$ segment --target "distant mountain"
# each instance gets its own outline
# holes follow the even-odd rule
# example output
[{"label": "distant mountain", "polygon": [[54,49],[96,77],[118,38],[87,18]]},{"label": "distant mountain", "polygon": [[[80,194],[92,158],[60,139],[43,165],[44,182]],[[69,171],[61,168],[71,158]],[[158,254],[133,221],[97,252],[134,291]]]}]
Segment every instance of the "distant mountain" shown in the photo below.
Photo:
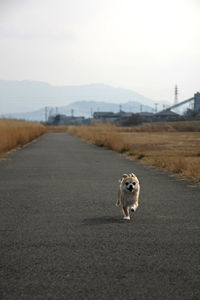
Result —
[{"label": "distant mountain", "polygon": [[[69,115],[79,116],[83,116],[87,118],[91,117],[94,111],[105,111],[118,112],[120,109],[127,112],[131,112],[135,113],[141,111],[152,112],[152,107],[145,105],[141,105],[141,103],[137,102],[130,101],[121,105],[114,103],[105,102],[91,101],[77,101],[79,102],[74,102],[66,106],[54,107],[47,107],[47,109],[48,115],[52,115],[57,113]],[[25,113],[20,113],[6,114],[5,117],[37,121],[45,121],[45,108],[36,111]]]},{"label": "distant mountain", "polygon": [[[118,104],[118,110],[119,108],[119,102],[123,107],[128,103],[137,102],[143,105],[154,107],[154,101],[135,92],[127,89],[117,88],[102,84],[95,84],[76,86],[54,86],[47,83],[34,81],[14,81],[0,80],[0,114],[19,113],[37,111],[41,107],[50,106],[54,107],[59,106],[66,106],[74,102],[79,102],[84,100],[91,101],[115,103]],[[78,111],[78,106],[85,105],[78,103],[74,109]],[[100,111],[102,109],[98,103]]]}]

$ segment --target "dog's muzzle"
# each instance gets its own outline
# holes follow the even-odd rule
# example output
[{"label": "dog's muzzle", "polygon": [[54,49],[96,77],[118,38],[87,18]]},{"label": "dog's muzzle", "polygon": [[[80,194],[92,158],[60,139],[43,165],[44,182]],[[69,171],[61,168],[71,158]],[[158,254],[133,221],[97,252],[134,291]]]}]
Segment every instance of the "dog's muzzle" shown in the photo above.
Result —
[{"label": "dog's muzzle", "polygon": [[134,188],[133,187],[131,184],[128,188],[129,191],[132,192]]}]

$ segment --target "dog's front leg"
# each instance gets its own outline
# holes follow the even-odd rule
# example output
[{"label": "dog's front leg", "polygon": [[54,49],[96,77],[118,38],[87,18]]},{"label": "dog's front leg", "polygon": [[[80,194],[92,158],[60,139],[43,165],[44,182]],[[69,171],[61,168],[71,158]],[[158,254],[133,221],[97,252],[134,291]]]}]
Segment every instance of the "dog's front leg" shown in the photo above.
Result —
[{"label": "dog's front leg", "polygon": [[121,207],[123,208],[124,218],[125,219],[130,220],[129,208],[125,206]]},{"label": "dog's front leg", "polygon": [[138,201],[136,200],[134,204],[131,208],[131,211],[135,212],[138,207]]},{"label": "dog's front leg", "polygon": [[118,189],[118,199],[116,203],[117,208],[119,205],[120,207],[120,205],[122,201],[121,197],[120,186]]},{"label": "dog's front leg", "polygon": [[136,211],[136,208],[137,210],[139,203],[138,205],[139,195],[139,190],[137,194],[136,194],[134,203],[132,207],[131,206],[131,211]]}]

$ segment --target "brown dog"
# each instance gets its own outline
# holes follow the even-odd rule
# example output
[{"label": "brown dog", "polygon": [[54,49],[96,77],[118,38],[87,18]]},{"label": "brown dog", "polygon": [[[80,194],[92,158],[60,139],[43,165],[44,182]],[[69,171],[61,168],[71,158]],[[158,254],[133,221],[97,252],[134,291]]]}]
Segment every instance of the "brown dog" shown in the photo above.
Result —
[{"label": "brown dog", "polygon": [[129,208],[132,211],[136,211],[138,204],[140,190],[140,186],[139,181],[135,174],[131,173],[132,174],[123,174],[122,178],[119,181],[118,196],[118,200],[115,206],[119,206],[121,203],[123,213],[124,215],[124,219],[130,220]]}]

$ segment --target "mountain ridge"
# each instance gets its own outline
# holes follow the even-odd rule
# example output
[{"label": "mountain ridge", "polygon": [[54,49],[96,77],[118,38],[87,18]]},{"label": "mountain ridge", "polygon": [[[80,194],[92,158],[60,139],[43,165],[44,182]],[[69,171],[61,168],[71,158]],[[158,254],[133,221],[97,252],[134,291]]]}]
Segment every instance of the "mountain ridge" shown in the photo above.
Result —
[{"label": "mountain ridge", "polygon": [[[0,115],[2,116],[9,115],[18,118],[19,116],[26,119],[27,117],[29,120],[34,112],[34,119],[39,120],[39,114],[41,115],[41,111],[36,117],[37,111],[44,110],[44,107],[57,107],[62,108],[60,112],[68,110],[75,110],[76,114],[83,115],[87,117],[95,110],[104,110],[119,111],[119,105],[122,104],[122,109],[126,111],[128,110],[135,112],[147,110],[154,108],[155,101],[136,92],[129,89],[118,88],[102,83],[95,83],[83,85],[65,85],[57,86],[45,82],[30,80],[24,80],[20,81],[14,80],[0,80],[0,108],[1,106]],[[85,100],[87,102],[83,108]],[[78,107],[78,102],[82,109]],[[101,104],[96,105],[97,101]],[[88,108],[89,102],[91,107]]]},{"label": "mountain ridge", "polygon": [[[152,112],[152,107],[141,104],[137,102],[128,102],[123,104],[119,106],[119,104],[106,102],[90,101],[83,100],[83,101],[74,102],[66,106],[54,107],[47,107],[47,112],[48,116],[56,114],[56,113],[70,115],[79,116],[83,116],[86,118],[91,118],[93,113],[96,111],[105,111],[118,112],[121,108],[123,111],[136,113],[141,111],[141,109],[144,111]],[[4,117],[34,121],[45,121],[45,107],[35,111],[23,113],[17,113],[5,114]]]}]

